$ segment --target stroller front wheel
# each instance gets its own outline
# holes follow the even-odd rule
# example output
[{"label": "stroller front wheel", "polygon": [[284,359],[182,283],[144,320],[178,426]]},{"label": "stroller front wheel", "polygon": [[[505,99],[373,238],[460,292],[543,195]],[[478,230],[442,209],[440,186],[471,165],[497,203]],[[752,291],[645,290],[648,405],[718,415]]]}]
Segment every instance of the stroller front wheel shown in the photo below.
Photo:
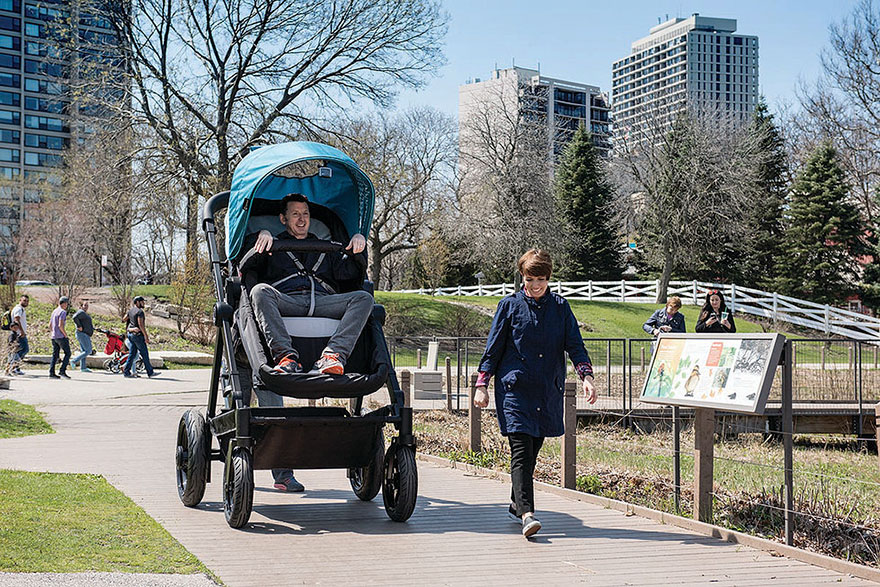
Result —
[{"label": "stroller front wheel", "polygon": [[418,479],[414,449],[408,446],[392,443],[385,456],[385,460],[382,491],[386,512],[390,519],[397,522],[406,521],[412,514],[415,507],[418,491]]},{"label": "stroller front wheel", "polygon": [[231,528],[240,528],[246,525],[252,510],[254,485],[253,476],[253,469],[250,452],[246,448],[235,447],[224,475],[223,493],[224,497],[224,510],[226,521]]}]

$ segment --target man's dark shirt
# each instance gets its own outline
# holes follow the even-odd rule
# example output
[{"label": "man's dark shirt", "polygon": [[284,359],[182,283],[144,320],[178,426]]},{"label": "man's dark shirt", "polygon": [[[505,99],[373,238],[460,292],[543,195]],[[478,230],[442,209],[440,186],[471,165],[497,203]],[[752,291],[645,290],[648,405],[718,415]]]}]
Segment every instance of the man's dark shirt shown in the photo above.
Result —
[{"label": "man's dark shirt", "polygon": [[94,334],[94,329],[92,319],[88,313],[81,309],[73,315],[73,321],[78,328],[82,328],[83,333],[90,337]]},{"label": "man's dark shirt", "polygon": [[127,329],[135,328],[140,329],[140,323],[138,319],[139,318],[143,319],[145,324],[145,315],[143,309],[138,308],[137,306],[133,306],[128,312],[127,319]]},{"label": "man's dark shirt", "polygon": [[[257,261],[256,270],[260,281],[272,285],[280,292],[288,294],[303,291],[310,291],[311,283],[308,277],[302,274],[290,277],[302,272],[290,256],[295,256],[306,270],[312,270],[322,254],[317,252],[283,252],[271,251],[271,255],[265,254]],[[341,282],[362,278],[366,267],[366,257],[364,253],[358,254],[331,252],[325,254],[322,261],[314,273],[320,280],[331,287],[333,291],[329,291],[316,281],[315,286],[316,293],[339,293]],[[275,236],[277,241],[296,240],[296,237],[285,230]],[[244,251],[253,247],[256,241],[256,235],[252,235],[245,242]],[[305,240],[320,240],[310,232]]]}]

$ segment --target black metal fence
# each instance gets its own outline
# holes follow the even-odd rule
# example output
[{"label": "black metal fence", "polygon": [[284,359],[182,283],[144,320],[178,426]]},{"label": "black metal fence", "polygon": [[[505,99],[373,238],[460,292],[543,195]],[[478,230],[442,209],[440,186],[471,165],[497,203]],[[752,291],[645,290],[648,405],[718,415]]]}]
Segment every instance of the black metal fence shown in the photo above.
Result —
[{"label": "black metal fence", "polygon": [[[794,351],[793,372],[793,402],[798,403],[808,402],[823,403],[850,403],[860,405],[880,401],[880,340],[851,340],[828,338],[792,339]],[[623,414],[632,409],[639,396],[650,366],[653,340],[648,338],[586,338],[584,342],[592,360],[598,396],[616,400]],[[457,409],[467,408],[461,399],[466,396],[470,374],[476,371],[486,343],[486,337],[389,337],[394,368],[408,368],[426,366],[428,342],[437,341],[439,348],[437,369],[445,370],[445,361],[449,357],[452,379],[453,406]],[[775,403],[781,400],[780,376],[776,376],[768,401]],[[423,362],[419,366],[419,355]]]}]

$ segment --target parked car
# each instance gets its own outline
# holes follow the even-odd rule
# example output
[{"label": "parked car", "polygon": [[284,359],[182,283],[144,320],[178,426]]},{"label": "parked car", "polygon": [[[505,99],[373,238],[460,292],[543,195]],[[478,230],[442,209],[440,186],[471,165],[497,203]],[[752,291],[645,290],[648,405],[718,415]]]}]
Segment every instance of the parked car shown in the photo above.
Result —
[{"label": "parked car", "polygon": [[15,282],[15,286],[55,286],[51,282],[43,280],[19,280]]}]

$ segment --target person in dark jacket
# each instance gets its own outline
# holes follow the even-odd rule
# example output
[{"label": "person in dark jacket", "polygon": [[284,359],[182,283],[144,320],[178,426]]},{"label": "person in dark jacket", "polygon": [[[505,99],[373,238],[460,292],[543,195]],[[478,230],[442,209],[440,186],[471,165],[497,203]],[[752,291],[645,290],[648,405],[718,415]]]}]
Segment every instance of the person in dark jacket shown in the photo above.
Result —
[{"label": "person in dark jacket", "polygon": [[[355,234],[345,249],[352,254],[305,252],[292,252],[264,255],[261,266],[257,267],[260,283],[252,288],[251,295],[256,319],[267,339],[275,365],[274,370],[281,373],[298,373],[303,371],[296,349],[292,346],[282,316],[313,316],[340,319],[339,326],[328,342],[314,368],[322,373],[342,375],[344,367],[372,310],[373,302],[371,294],[362,290],[339,294],[339,282],[351,279],[363,274],[366,264],[364,252],[366,241],[362,235]],[[260,231],[254,246],[258,253],[271,251],[273,242],[294,239],[317,239],[309,230],[310,216],[307,198],[300,194],[290,194],[282,200],[279,218],[286,229],[273,237],[269,231]]]},{"label": "person in dark jacket", "polygon": [[528,538],[542,527],[534,514],[534,495],[533,476],[538,453],[545,438],[564,434],[563,409],[564,386],[566,374],[565,351],[573,362],[588,401],[593,404],[596,399],[590,358],[584,346],[577,322],[567,301],[547,288],[552,271],[552,262],[549,253],[532,248],[519,259],[518,268],[523,277],[524,288],[499,302],[489,334],[486,349],[481,359],[473,403],[479,407],[487,407],[489,400],[487,389],[490,377],[495,375],[495,407],[502,435],[507,436],[511,451],[511,504],[508,511],[511,518],[522,524],[522,535]]},{"label": "person in dark jacket", "polygon": [[81,349],[81,353],[75,356],[71,362],[75,368],[79,362],[82,373],[91,371],[86,364],[86,358],[92,353],[92,342],[91,338],[94,333],[92,317],[88,314],[89,302],[85,300],[81,302],[80,309],[73,316],[73,321],[76,327],[76,336]]},{"label": "person in dark jacket", "polygon": [[[317,239],[309,232],[310,215],[307,197],[300,194],[290,194],[282,200],[279,218],[285,229],[273,237],[269,231],[260,231],[253,245],[246,242],[245,248],[254,247],[258,253],[266,252],[256,269],[260,282],[250,290],[256,319],[269,344],[275,371],[279,373],[298,373],[303,371],[297,351],[292,345],[282,316],[315,316],[339,319],[340,323],[314,367],[318,372],[343,375],[345,365],[372,310],[373,299],[370,293],[361,290],[339,294],[339,282],[363,276],[366,265],[364,236],[354,234],[346,248],[350,253],[283,252],[275,254],[270,253],[273,242],[291,239]],[[306,487],[295,478],[293,469],[272,469],[275,490],[301,493]],[[256,391],[260,407],[283,407],[283,397],[259,387]]]},{"label": "person in dark jacket", "polygon": [[685,318],[679,311],[682,305],[681,299],[675,295],[667,299],[665,308],[655,311],[647,321],[643,324],[643,330],[647,333],[655,337],[664,332],[682,333],[686,333]]},{"label": "person in dark jacket", "polygon": [[733,313],[728,311],[722,292],[718,290],[712,290],[707,293],[705,302],[699,315],[695,330],[698,333],[736,333],[736,327]]}]

